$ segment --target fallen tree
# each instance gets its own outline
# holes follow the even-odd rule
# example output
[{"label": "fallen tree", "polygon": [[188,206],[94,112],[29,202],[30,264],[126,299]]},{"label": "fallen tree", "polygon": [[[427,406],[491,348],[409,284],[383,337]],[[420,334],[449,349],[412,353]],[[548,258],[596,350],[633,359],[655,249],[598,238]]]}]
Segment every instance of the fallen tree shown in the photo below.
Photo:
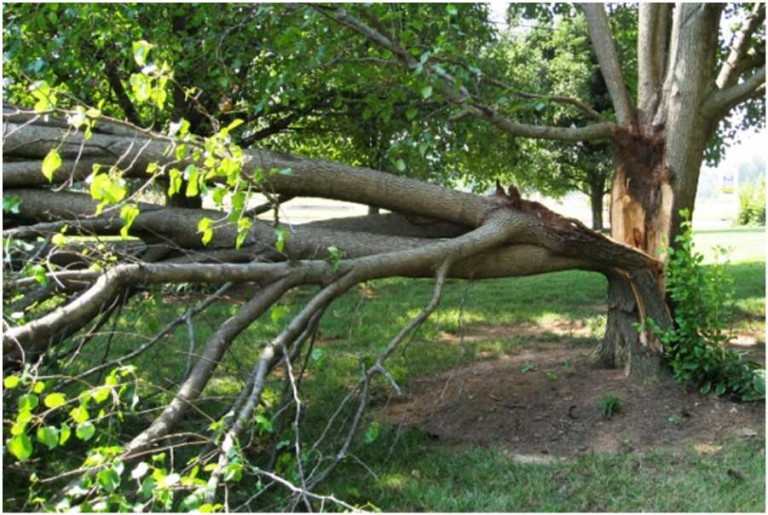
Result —
[{"label": "fallen tree", "polygon": [[[256,357],[241,395],[224,417],[224,429],[213,440],[217,465],[203,496],[213,502],[239,436],[251,422],[270,373],[280,364],[296,390],[294,365],[308,352],[306,346],[327,306],[355,285],[373,279],[398,276],[436,278],[434,297],[419,316],[406,325],[364,371],[353,393],[360,399],[346,439],[333,460],[302,475],[298,498],[308,503],[311,490],[344,457],[366,407],[369,383],[378,373],[390,378],[385,362],[400,342],[426,319],[438,304],[445,278],[482,279],[531,275],[571,269],[601,272],[608,279],[609,330],[622,334],[621,361],[632,374],[654,374],[661,351],[653,336],[638,331],[636,324],[651,316],[662,328],[672,323],[658,285],[662,263],[647,254],[606,237],[535,202],[524,200],[515,189],[498,187],[494,195],[480,196],[374,170],[255,149],[242,151],[227,140],[210,152],[210,139],[168,137],[95,116],[88,136],[57,114],[40,115],[5,106],[3,118],[4,195],[11,207],[6,213],[4,233],[10,263],[45,263],[32,276],[29,265],[5,271],[5,299],[33,298],[25,304],[47,308],[22,324],[4,316],[3,350],[5,371],[42,366],[48,359],[81,351],[68,343],[73,335],[87,333],[121,314],[117,306],[141,288],[159,284],[202,283],[221,287],[195,310],[196,315],[220,299],[221,292],[231,284],[253,283],[253,296],[211,334],[170,403],[123,447],[123,459],[139,456],[173,433],[200,397],[225,352],[245,328],[256,322],[290,290],[303,285],[320,285],[320,289]],[[140,199],[156,183],[171,186],[181,170],[197,172],[198,192],[226,184],[236,192],[242,185],[269,198],[268,206],[251,208],[244,202],[220,203],[219,208],[179,208]],[[379,206],[391,213],[294,225],[254,216],[294,197],[319,197]],[[113,365],[127,363],[145,349],[144,344],[127,356],[119,356],[78,376],[79,380]],[[185,321],[170,322],[150,341],[156,341]],[[236,173],[221,173],[227,159],[237,159]],[[300,413],[298,390],[286,400]],[[88,242],[98,241],[99,253],[114,256],[107,264]],[[48,162],[55,153],[56,167]]]}]

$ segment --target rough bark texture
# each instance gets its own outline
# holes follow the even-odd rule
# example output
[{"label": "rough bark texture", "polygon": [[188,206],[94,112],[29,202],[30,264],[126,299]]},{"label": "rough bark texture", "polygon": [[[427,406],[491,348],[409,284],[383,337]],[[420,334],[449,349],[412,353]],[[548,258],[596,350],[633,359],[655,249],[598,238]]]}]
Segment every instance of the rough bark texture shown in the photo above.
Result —
[{"label": "rough bark texture", "polygon": [[[704,151],[714,135],[720,122],[737,103],[764,89],[765,51],[753,50],[752,58],[747,57],[750,37],[765,19],[764,5],[753,8],[735,38],[727,58],[717,71],[718,31],[724,4],[642,4],[639,11],[638,52],[638,94],[636,110],[628,108],[622,77],[618,72],[611,40],[606,31],[603,8],[595,5],[583,6],[590,28],[590,35],[618,117],[620,128],[613,130],[615,168],[611,190],[611,226],[613,238],[662,259],[666,245],[673,245],[681,222],[681,209],[693,214],[695,198]],[[627,302],[611,302],[618,307],[609,314],[608,330],[601,352],[607,362],[618,363],[632,346],[619,335],[627,332],[622,313],[630,308]],[[623,288],[613,283],[608,296],[630,300]],[[734,77],[741,73],[742,83]]]},{"label": "rough bark texture", "polygon": [[[283,227],[292,234],[282,251],[276,252],[274,224],[256,219],[240,250],[231,248],[237,233],[233,223],[219,224],[210,243],[203,245],[197,227],[201,218],[221,219],[220,211],[177,208],[138,203],[141,212],[132,223],[131,234],[164,251],[163,259],[173,268],[116,268],[100,278],[77,299],[40,319],[5,332],[6,363],[19,360],[25,352],[36,355],[85,324],[122,288],[141,283],[221,280],[237,282],[276,279],[283,275],[276,263],[237,272],[212,264],[223,259],[231,262],[329,259],[328,247],[338,246],[352,269],[362,266],[362,260],[384,255],[375,275],[431,276],[439,262],[434,256],[408,263],[403,257],[422,248],[429,257],[446,242],[459,241],[485,226],[502,211],[505,223],[497,228],[504,236],[493,245],[482,250],[470,238],[468,253],[459,249],[453,254],[448,276],[474,278],[522,275],[572,268],[607,271],[619,268],[631,273],[638,269],[659,270],[657,260],[613,242],[575,222],[557,215],[538,203],[524,201],[514,189],[489,197],[480,197],[368,169],[257,150],[251,150],[242,173],[249,175],[254,169],[292,168],[292,175],[272,175],[262,186],[273,194],[318,196],[375,205],[401,213]],[[95,217],[97,203],[84,194],[40,188],[40,172],[30,165],[10,168],[6,191],[21,200],[18,212],[7,217],[14,227],[8,234],[18,238],[49,236],[63,230],[81,234],[118,235],[124,223],[116,208]],[[67,136],[59,147],[62,156],[87,156],[89,163],[124,163],[126,175],[140,177],[148,162],[164,163],[169,159],[164,153],[166,142],[139,131],[110,134],[98,128],[89,142],[77,134]],[[30,119],[27,114],[9,112],[6,116],[4,156],[8,159],[24,158],[26,163],[38,163],[50,148],[61,143],[64,133],[55,122]],[[74,161],[68,169],[53,176],[52,183],[67,184],[81,167]],[[331,281],[335,275],[326,269],[321,274],[316,267],[301,282]],[[214,276],[203,273],[206,261],[211,263]],[[24,124],[15,122],[26,117]]]}]

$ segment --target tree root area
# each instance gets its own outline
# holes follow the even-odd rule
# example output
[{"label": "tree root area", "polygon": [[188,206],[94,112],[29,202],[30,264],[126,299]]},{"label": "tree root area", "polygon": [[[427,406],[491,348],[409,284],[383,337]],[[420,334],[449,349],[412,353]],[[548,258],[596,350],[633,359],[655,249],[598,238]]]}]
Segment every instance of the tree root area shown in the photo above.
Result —
[{"label": "tree root area", "polygon": [[437,441],[449,444],[500,445],[512,456],[522,461],[543,463],[572,458],[583,453],[611,454],[650,451],[658,449],[677,451],[692,446],[702,453],[715,452],[724,440],[765,438],[765,402],[740,404],[713,395],[701,396],[697,391],[688,391],[670,379],[641,383],[625,376],[622,371],[599,368],[585,345],[575,346],[566,342],[524,350],[498,360],[477,362],[435,376],[416,379],[400,398],[393,397],[375,411],[379,419],[391,424],[420,429]]}]

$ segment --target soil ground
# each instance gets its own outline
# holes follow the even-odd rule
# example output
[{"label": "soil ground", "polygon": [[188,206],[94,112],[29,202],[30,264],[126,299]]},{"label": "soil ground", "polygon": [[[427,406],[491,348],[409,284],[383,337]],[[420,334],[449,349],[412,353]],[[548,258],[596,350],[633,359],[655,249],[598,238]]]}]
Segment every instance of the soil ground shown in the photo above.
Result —
[{"label": "soil ground", "polygon": [[[378,410],[378,416],[387,423],[419,428],[435,439],[450,444],[500,445],[516,460],[528,462],[549,462],[571,458],[581,453],[614,453],[645,452],[655,449],[680,450],[692,445],[701,453],[716,452],[723,441],[735,438],[740,439],[765,438],[765,402],[739,404],[713,395],[703,396],[695,391],[687,391],[670,378],[643,383],[626,377],[623,371],[596,367],[590,349],[583,344],[572,344],[566,339],[555,345],[535,346],[499,360],[476,362],[435,376],[416,379],[402,397],[392,399]],[[484,327],[466,335],[464,342],[490,335],[519,334],[528,328]],[[765,344],[763,335],[740,335],[740,339],[752,342],[750,358],[765,363]],[[605,412],[607,403],[618,402],[618,409],[608,417]]]}]

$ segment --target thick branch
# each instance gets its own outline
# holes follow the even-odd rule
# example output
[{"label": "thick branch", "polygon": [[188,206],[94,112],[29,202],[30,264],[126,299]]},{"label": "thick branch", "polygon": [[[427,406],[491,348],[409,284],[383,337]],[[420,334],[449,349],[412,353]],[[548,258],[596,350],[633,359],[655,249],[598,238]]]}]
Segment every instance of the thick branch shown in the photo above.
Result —
[{"label": "thick branch", "polygon": [[714,92],[709,97],[706,101],[703,107],[704,112],[709,116],[719,118],[723,116],[732,108],[742,102],[754,96],[762,91],[764,94],[766,70],[764,65],[742,82]]},{"label": "thick branch", "polygon": [[615,45],[605,9],[604,4],[580,4],[587,20],[590,37],[599,65],[614,107],[619,125],[631,132],[636,132],[636,122],[630,98],[624,80]]},{"label": "thick branch", "polygon": [[[492,205],[482,198],[470,194],[450,190],[416,180],[366,168],[359,168],[323,160],[314,160],[263,150],[249,150],[244,167],[244,173],[250,176],[258,170],[281,169],[290,168],[293,172],[291,176],[278,174],[268,177],[262,186],[265,190],[290,196],[324,197],[372,205],[398,212],[409,212],[471,226],[479,226]],[[81,134],[71,134],[62,142],[63,133],[60,129],[34,124],[19,130],[19,126],[12,123],[5,123],[10,135],[6,136],[3,152],[5,157],[44,158],[50,149],[58,145],[62,157],[75,156],[84,143],[83,155],[100,160],[107,166],[119,161],[137,172],[144,170],[149,163],[168,164],[172,158],[164,154],[170,141],[163,137],[138,134],[134,137],[120,137],[96,133],[85,143]],[[182,169],[190,163],[185,161],[174,165]]]},{"label": "thick branch", "polygon": [[640,3],[639,12],[638,39],[637,47],[638,55],[638,108],[641,125],[646,127],[652,118],[659,104],[664,73],[664,66],[667,56],[667,41],[670,22],[670,4],[650,3]]}]

